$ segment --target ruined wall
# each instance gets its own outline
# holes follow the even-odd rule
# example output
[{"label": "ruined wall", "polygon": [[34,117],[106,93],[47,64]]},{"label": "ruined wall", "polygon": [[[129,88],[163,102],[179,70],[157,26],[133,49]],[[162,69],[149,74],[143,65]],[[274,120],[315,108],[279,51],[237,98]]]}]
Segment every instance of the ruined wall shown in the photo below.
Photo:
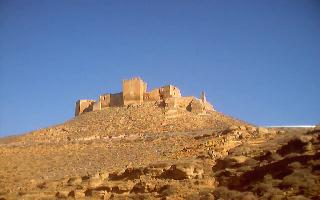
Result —
[{"label": "ruined wall", "polygon": [[123,94],[121,91],[120,93],[112,94],[110,96],[110,107],[116,107],[123,106],[124,104],[123,98]]},{"label": "ruined wall", "polygon": [[153,90],[144,94],[144,101],[157,101],[161,99],[160,90],[161,89],[157,88]]},{"label": "ruined wall", "polygon": [[192,97],[172,97],[165,99],[165,103],[168,108],[177,108],[186,109],[189,104],[191,103],[194,98],[194,97],[190,96]]},{"label": "ruined wall", "polygon": [[181,97],[181,93],[179,89],[176,87],[171,85],[167,85],[159,88],[154,89],[151,91],[144,94],[144,101],[157,101],[162,99],[166,99],[174,97]]},{"label": "ruined wall", "polygon": [[99,100],[101,105],[101,109],[102,108],[110,107],[110,104],[111,94],[104,94],[99,96]]},{"label": "ruined wall", "polygon": [[186,109],[189,104],[196,98],[192,96],[187,96],[189,97],[181,97],[177,98],[177,107],[183,108]]},{"label": "ruined wall", "polygon": [[76,116],[77,116],[83,113],[84,112],[88,112],[93,110],[93,104],[96,102],[93,100],[79,100],[76,102],[75,115]]},{"label": "ruined wall", "polygon": [[94,103],[93,104],[93,108],[92,109],[93,111],[100,110],[101,110],[101,102],[99,101]]},{"label": "ruined wall", "polygon": [[144,81],[139,78],[132,78],[134,79],[127,80],[123,80],[123,103],[124,105],[137,104],[142,104],[143,102],[143,97],[146,92],[147,86],[147,85]]},{"label": "ruined wall", "polygon": [[120,93],[110,94],[108,94],[100,95],[99,100],[101,104],[101,108],[112,107],[117,107],[125,105],[123,103],[123,94],[121,91]]},{"label": "ruined wall", "polygon": [[204,113],[206,111],[205,106],[205,105],[202,101],[202,100],[194,98],[187,107],[186,109],[191,112],[198,113]]},{"label": "ruined wall", "polygon": [[214,111],[214,110],[213,106],[209,103],[207,102],[203,102],[203,100],[196,98],[192,96],[188,96],[190,97],[173,97],[165,99],[165,107],[167,107],[169,109],[185,109],[191,112],[200,113],[208,111]]},{"label": "ruined wall", "polygon": [[207,101],[205,101],[204,104],[206,110],[208,110],[215,111],[214,107],[211,105],[213,104],[211,104]]},{"label": "ruined wall", "polygon": [[163,99],[169,98],[172,97],[181,97],[181,93],[179,89],[179,88],[176,87],[172,85],[166,85],[168,86],[161,87],[160,90],[160,94]]}]

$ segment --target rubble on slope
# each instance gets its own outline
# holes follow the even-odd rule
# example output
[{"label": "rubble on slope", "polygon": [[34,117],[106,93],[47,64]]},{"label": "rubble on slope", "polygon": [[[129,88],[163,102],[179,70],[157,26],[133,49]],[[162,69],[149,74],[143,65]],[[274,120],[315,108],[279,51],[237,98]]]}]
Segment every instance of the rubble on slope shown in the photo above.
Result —
[{"label": "rubble on slope", "polygon": [[[5,177],[6,183],[0,181],[0,198],[5,199],[21,198],[26,199],[152,199],[317,199],[320,194],[319,183],[320,179],[319,166],[320,132],[316,130],[305,132],[301,130],[293,131],[289,129],[285,130],[267,129],[246,125],[236,126],[232,125],[224,130],[182,133],[142,134],[140,139],[131,140],[126,136],[108,143],[97,140],[81,143],[77,143],[75,149],[80,151],[70,153],[74,156],[85,153],[89,156],[79,157],[82,162],[74,165],[76,173],[64,173],[64,177],[58,178],[29,179],[29,183],[14,189],[9,179]],[[102,164],[87,172],[79,169],[80,166],[88,167],[88,158],[98,156],[96,161],[106,159],[109,163]],[[1,146],[0,155],[6,156],[19,155],[18,147],[7,147]],[[115,154],[109,154],[103,158],[99,156],[108,151],[119,153],[122,161],[110,159],[110,156],[116,158]],[[44,148],[38,148],[36,152],[40,154],[51,148],[51,145]],[[98,152],[93,151],[89,146],[102,145],[97,148]],[[129,162],[131,155],[140,155]],[[120,146],[128,150],[121,153]],[[19,174],[24,173],[17,168],[16,170]],[[120,163],[124,163],[117,167],[113,166]],[[73,162],[71,158],[66,162]],[[40,172],[44,175],[49,172]],[[67,155],[66,150],[61,150]],[[154,149],[158,152],[151,153]],[[15,175],[13,180],[19,177]],[[102,150],[108,147],[107,151]],[[138,164],[141,160],[144,163]]]}]

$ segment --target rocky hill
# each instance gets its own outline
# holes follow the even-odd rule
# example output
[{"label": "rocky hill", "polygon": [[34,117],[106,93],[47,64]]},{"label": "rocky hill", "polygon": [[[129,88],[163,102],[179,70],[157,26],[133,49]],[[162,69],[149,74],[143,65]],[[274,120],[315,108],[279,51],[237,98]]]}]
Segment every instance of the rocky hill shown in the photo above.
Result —
[{"label": "rocky hill", "polygon": [[311,129],[269,129],[257,127],[215,111],[203,113],[195,113],[184,110],[164,109],[148,103],[142,106],[116,107],[84,113],[65,123],[16,137],[0,139],[0,199],[318,199],[320,192],[320,132],[319,128]]},{"label": "rocky hill", "polygon": [[182,109],[167,109],[156,106],[154,103],[144,103],[143,105],[139,105],[126,107],[111,107],[103,110],[90,112],[82,114],[63,124],[29,133],[20,139],[25,142],[30,140],[40,142],[67,141],[75,141],[97,139],[107,139],[111,137],[121,137],[138,134],[149,133],[153,133],[158,134],[172,132],[184,132],[210,130],[219,130],[224,129],[232,125],[244,125],[248,124],[244,122],[215,111],[209,111],[205,113],[195,113]]}]

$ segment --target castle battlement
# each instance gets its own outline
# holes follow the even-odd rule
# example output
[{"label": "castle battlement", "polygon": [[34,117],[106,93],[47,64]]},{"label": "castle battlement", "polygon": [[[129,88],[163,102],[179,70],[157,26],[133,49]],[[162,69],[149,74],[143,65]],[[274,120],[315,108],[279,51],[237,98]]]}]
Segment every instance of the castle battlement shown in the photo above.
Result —
[{"label": "castle battlement", "polygon": [[79,100],[76,102],[75,117],[83,113],[92,111],[99,110],[110,107],[119,107],[131,105],[140,105],[146,102],[157,102],[162,101],[163,103],[158,105],[163,105],[168,108],[175,109],[185,109],[192,112],[203,112],[213,110],[213,106],[206,101],[205,94],[202,92],[200,99],[193,97],[182,97],[180,89],[172,85],[168,85],[157,88],[147,92],[147,83],[138,77],[135,77],[130,79],[122,81],[122,92],[116,93],[114,94],[108,93],[100,95],[98,101],[92,100]]}]

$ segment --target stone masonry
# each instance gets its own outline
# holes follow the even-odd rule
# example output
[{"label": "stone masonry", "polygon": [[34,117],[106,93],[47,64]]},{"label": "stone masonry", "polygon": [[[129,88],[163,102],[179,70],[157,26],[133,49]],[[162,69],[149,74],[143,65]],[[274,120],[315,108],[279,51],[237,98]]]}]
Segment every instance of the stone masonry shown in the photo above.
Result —
[{"label": "stone masonry", "polygon": [[206,101],[206,98],[204,92],[201,93],[200,99],[192,96],[182,97],[179,88],[172,85],[169,85],[154,89],[147,93],[147,83],[139,78],[133,78],[131,79],[122,81],[122,87],[123,91],[119,93],[111,94],[110,93],[104,94],[99,96],[99,101],[91,100],[80,100],[76,101],[75,116],[77,116],[85,112],[87,112],[105,109],[111,107],[118,107],[134,105],[141,105],[147,102],[155,102],[155,105],[161,105],[166,108],[171,109],[184,109],[190,111],[190,112],[203,113],[207,111],[214,110],[212,105]]},{"label": "stone masonry", "polygon": [[84,112],[88,112],[93,110],[93,106],[95,103],[95,101],[93,100],[78,100],[76,103],[75,116],[76,116]]},{"label": "stone masonry", "polygon": [[139,78],[132,78],[134,79],[127,80],[123,80],[122,84],[123,90],[123,103],[126,107],[126,105],[137,104],[142,104],[144,95],[145,94],[147,89],[147,85],[144,81]]}]

